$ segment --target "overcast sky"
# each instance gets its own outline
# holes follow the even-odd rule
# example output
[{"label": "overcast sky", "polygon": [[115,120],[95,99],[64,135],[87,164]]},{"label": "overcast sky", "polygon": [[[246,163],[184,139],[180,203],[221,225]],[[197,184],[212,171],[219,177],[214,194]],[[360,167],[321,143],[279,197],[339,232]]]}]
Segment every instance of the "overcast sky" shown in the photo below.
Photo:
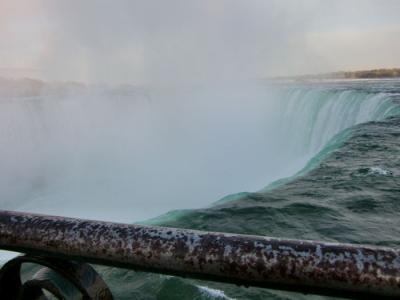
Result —
[{"label": "overcast sky", "polygon": [[95,83],[130,83],[137,84],[244,79],[274,76],[383,67],[400,67],[400,0],[337,0],[333,1],[319,0],[200,0],[135,0],[92,1],[70,0],[0,0],[0,75],[39,77],[46,80],[70,80]]}]

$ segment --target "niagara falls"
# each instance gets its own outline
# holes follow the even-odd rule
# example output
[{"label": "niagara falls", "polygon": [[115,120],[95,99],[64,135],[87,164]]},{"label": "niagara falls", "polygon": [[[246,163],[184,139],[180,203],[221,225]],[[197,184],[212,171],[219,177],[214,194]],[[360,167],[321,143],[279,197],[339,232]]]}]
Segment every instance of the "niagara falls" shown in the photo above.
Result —
[{"label": "niagara falls", "polygon": [[[392,0],[338,1],[219,1],[57,1],[35,0],[29,2],[5,0],[0,3],[0,248],[0,299],[11,299],[283,299],[332,299],[371,295],[376,299],[396,298],[400,292],[400,2]],[[93,297],[96,285],[103,290]]]}]

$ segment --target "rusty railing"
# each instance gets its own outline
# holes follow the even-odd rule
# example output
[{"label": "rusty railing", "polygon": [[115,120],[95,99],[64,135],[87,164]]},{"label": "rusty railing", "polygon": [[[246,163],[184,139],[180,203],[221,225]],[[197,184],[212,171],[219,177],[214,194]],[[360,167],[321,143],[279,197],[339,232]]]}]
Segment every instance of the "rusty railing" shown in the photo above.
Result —
[{"label": "rusty railing", "polygon": [[[172,228],[124,224],[6,211],[0,211],[0,249],[15,251],[27,254],[7,262],[0,271],[0,299],[46,299],[46,291],[51,293],[59,299],[74,299],[56,279],[60,277],[76,290],[82,299],[112,299],[112,295],[106,284],[88,263],[98,264],[207,280],[232,283],[243,286],[253,286],[334,296],[357,298],[373,297],[377,299],[388,298],[400,298],[400,250],[382,247],[271,238],[267,237],[189,230]],[[22,264],[31,262],[42,266],[30,280],[21,280],[20,271]]]}]

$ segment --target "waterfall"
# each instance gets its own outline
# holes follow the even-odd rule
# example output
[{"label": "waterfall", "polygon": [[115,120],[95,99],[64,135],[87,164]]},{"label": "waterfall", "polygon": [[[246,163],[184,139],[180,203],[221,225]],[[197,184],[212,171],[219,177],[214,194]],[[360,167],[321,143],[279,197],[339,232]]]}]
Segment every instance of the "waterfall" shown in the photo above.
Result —
[{"label": "waterfall", "polygon": [[115,89],[96,88],[60,94],[46,93],[30,96],[3,96],[0,102],[0,195],[3,209],[10,209],[127,222],[138,221],[159,215],[172,209],[204,207],[228,194],[257,190],[275,180],[292,175],[302,168],[334,136],[345,129],[359,123],[381,119],[389,115],[395,104],[383,93],[370,93],[348,89],[336,89],[332,87],[239,85],[231,86],[178,89],[138,90],[133,88]]}]

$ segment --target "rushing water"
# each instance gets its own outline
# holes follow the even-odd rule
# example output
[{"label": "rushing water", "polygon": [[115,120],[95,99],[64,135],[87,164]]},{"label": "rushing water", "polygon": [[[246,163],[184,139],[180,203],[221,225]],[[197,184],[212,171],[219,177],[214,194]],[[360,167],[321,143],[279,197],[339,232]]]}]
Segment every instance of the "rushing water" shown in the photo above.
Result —
[{"label": "rushing water", "polygon": [[[250,85],[160,90],[100,89],[72,92],[61,96],[50,93],[35,97],[2,97],[0,115],[0,139],[1,151],[0,190],[3,208],[130,222],[148,220],[147,223],[195,229],[321,240],[384,245],[399,245],[400,179],[400,82],[396,80],[376,80],[280,85]],[[297,294],[198,281],[111,268],[98,267],[118,299],[289,299],[310,298]]]}]

